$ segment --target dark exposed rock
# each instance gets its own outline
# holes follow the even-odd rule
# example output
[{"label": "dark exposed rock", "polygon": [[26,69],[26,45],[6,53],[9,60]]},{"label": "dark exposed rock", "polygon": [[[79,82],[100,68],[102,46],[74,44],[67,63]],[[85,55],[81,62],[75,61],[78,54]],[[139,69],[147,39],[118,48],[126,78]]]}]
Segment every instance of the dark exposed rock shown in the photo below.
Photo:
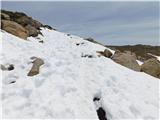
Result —
[{"label": "dark exposed rock", "polygon": [[9,64],[5,65],[2,65],[2,63],[0,66],[1,70],[5,71],[9,71],[14,70],[14,65],[12,64],[7,65]]},{"label": "dark exposed rock", "polygon": [[48,25],[44,25],[42,26],[51,30],[57,30]]},{"label": "dark exposed rock", "polygon": [[14,65],[12,64],[10,65],[9,65],[8,69],[9,71],[14,70]]},{"label": "dark exposed rock", "polygon": [[111,58],[112,54],[113,55],[111,51],[107,49],[103,50],[105,51],[95,51],[100,54],[97,56],[103,56],[109,58]]},{"label": "dark exposed rock", "polygon": [[104,56],[109,58],[113,55],[111,51],[107,49],[105,49],[103,53]]},{"label": "dark exposed rock", "polygon": [[81,45],[79,44],[81,43],[76,43],[77,46]]},{"label": "dark exposed rock", "polygon": [[10,84],[17,82],[15,81],[11,81]]},{"label": "dark exposed rock", "polygon": [[106,115],[106,114],[105,110],[101,107],[99,109],[98,107],[97,113],[99,120],[107,120]]},{"label": "dark exposed rock", "polygon": [[42,40],[40,41],[38,42],[40,43],[44,43],[44,41]]},{"label": "dark exposed rock", "polygon": [[23,16],[25,16],[27,15],[21,12],[13,12],[11,11],[1,10],[1,13],[3,13],[7,14],[10,18],[11,21],[14,21],[19,18]]},{"label": "dark exposed rock", "polygon": [[25,27],[26,25],[30,25],[31,23],[31,18],[26,16],[21,16],[23,17],[20,17],[14,20],[16,22],[21,25]]},{"label": "dark exposed rock", "polygon": [[94,96],[93,101],[96,105],[96,107],[98,107],[96,111],[97,113],[97,117],[98,115],[99,120],[107,120],[106,113],[102,106],[97,106],[97,103],[101,105],[101,98],[99,97],[95,97]]},{"label": "dark exposed rock", "polygon": [[86,44],[83,42],[81,43],[76,43],[77,46]]},{"label": "dark exposed rock", "polygon": [[37,29],[37,30],[41,29],[39,28],[42,27],[42,24],[39,22],[35,20],[34,21],[31,17],[25,16],[21,16],[23,17],[20,17],[17,19],[15,21],[25,27],[25,26],[29,25]]},{"label": "dark exposed rock", "polygon": [[70,34],[67,34],[67,36],[70,36]]},{"label": "dark exposed rock", "polygon": [[93,101],[96,102],[94,101],[99,101],[101,99],[98,97],[94,97]]},{"label": "dark exposed rock", "polygon": [[93,58],[93,55],[85,54],[84,55],[82,52],[81,57]]}]

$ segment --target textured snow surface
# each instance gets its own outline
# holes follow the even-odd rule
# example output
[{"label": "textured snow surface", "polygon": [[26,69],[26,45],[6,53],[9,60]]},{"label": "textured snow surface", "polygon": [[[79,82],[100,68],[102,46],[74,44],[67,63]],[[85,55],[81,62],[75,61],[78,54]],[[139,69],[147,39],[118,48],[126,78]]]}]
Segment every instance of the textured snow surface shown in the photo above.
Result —
[{"label": "textured snow surface", "polygon": [[[96,51],[105,50],[103,46],[86,41],[79,37],[71,35],[72,36],[67,36],[66,34],[51,30],[46,29],[42,29],[43,36],[39,36],[40,39],[44,41],[44,43],[39,43],[38,39],[30,37],[27,41],[21,39],[5,32],[1,30],[2,38],[2,44],[3,50],[1,54],[1,60],[2,64],[8,64],[6,63],[14,64],[15,69],[11,71],[2,71],[3,76],[2,79],[2,108],[3,118],[57,118],[98,119],[96,111],[97,107],[93,101],[94,96],[100,96],[101,100],[101,106],[106,110],[106,116],[109,120],[120,119],[158,119],[158,89],[159,79],[153,77],[141,72],[136,72],[122,66],[112,61],[111,59],[103,57],[98,57]],[[41,66],[40,70],[40,74],[32,77],[27,76],[27,74],[31,68],[32,64],[31,56],[41,57],[44,61],[44,65]],[[82,54],[92,55],[93,58],[81,57]],[[83,43],[78,46],[75,43]],[[17,81],[12,84],[9,83],[13,81]]]}]

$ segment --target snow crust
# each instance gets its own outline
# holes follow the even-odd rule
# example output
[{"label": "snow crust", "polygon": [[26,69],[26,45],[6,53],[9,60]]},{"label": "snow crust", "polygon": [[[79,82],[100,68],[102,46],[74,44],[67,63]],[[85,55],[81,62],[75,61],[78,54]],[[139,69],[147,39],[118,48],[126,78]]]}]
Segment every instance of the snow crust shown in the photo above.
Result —
[{"label": "snow crust", "polygon": [[[2,104],[2,118],[44,118],[52,118],[59,119],[57,118],[84,119],[98,119],[96,111],[96,107],[92,99],[97,95],[101,95],[101,105],[105,110],[107,119],[111,120],[120,119],[159,119],[159,107],[158,90],[159,79],[153,77],[141,72],[135,72],[112,61],[111,59],[103,57],[98,57],[96,51],[105,50],[103,46],[86,41],[79,37],[71,35],[72,36],[67,36],[67,34],[56,31],[46,29],[42,29],[43,36],[39,36],[36,38],[31,37],[26,41],[3,31],[1,31],[2,37],[2,46],[3,50],[0,59],[2,64],[10,63],[15,65],[15,69],[11,71],[1,71],[3,76],[2,79],[2,94],[1,98]],[[44,65],[41,66],[40,70],[40,74],[32,77],[26,76],[32,65],[30,57],[32,56],[41,57],[44,61]],[[81,57],[82,53],[92,55],[92,58]],[[45,43],[38,43],[39,39],[43,40]],[[85,43],[78,46],[75,43],[81,43]],[[17,81],[12,84],[9,83],[13,81]]]}]

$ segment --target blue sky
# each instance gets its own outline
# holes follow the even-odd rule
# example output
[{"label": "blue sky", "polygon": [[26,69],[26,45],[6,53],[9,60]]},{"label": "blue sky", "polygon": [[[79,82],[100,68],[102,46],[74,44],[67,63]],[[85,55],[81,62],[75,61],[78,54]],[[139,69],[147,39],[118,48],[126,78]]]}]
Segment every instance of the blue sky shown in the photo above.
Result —
[{"label": "blue sky", "polygon": [[139,44],[160,45],[159,36],[159,7],[158,2],[48,2],[20,2],[16,1],[12,2],[6,2],[2,1],[2,9],[9,10],[25,12],[28,15],[45,24],[51,25],[60,31],[73,34],[78,35],[82,37],[92,37],[104,44],[111,45],[116,45]]}]

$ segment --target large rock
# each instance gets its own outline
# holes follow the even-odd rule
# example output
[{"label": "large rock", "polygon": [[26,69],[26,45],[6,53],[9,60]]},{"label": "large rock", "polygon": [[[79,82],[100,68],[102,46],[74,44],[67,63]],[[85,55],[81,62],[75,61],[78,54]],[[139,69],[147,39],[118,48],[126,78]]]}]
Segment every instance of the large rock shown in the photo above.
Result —
[{"label": "large rock", "polygon": [[2,23],[1,28],[6,31],[10,33],[23,39],[27,39],[28,35],[28,31],[23,27],[15,22],[7,20],[2,20],[1,23]]},{"label": "large rock", "polygon": [[31,25],[31,26],[36,28],[37,29],[41,29],[39,28],[43,25],[41,23],[35,20],[34,21],[31,17],[25,16],[23,16],[19,18],[15,20],[15,21],[23,26]]},{"label": "large rock", "polygon": [[26,28],[27,31],[28,29],[29,35],[29,36],[33,36],[34,37],[38,36],[39,31],[34,27],[30,25],[28,25],[24,28]]},{"label": "large rock", "polygon": [[155,77],[160,78],[160,62],[155,58],[151,58],[153,59],[150,59],[144,62],[141,66],[141,71],[142,71]]},{"label": "large rock", "polygon": [[140,71],[140,67],[136,60],[136,58],[135,54],[134,54],[130,52],[124,52],[116,51],[114,55],[113,54],[112,58],[115,62],[120,64],[126,67],[136,71]]},{"label": "large rock", "polygon": [[31,24],[31,18],[26,16],[21,16],[23,17],[20,17],[14,20],[14,21],[23,26],[27,26],[25,25]]},{"label": "large rock", "polygon": [[10,20],[10,16],[4,13],[1,13],[1,19],[8,20]]},{"label": "large rock", "polygon": [[28,76],[33,76],[39,74],[40,66],[44,64],[44,62],[41,58],[37,58],[33,61],[33,65],[31,69],[28,74]]},{"label": "large rock", "polygon": [[[39,35],[37,34],[41,34],[41,35],[43,34],[39,31],[41,30],[40,27],[45,27],[43,24],[38,21],[33,19],[33,18],[28,16],[25,14],[21,12],[13,12],[9,11],[1,10],[1,19],[4,20],[9,20],[15,22],[23,27],[27,29],[28,33],[29,33],[28,36],[32,36],[35,37]],[[51,27],[46,25],[46,27],[50,28],[51,30]],[[8,30],[7,32],[9,32]],[[11,34],[13,34],[12,32]]]}]

